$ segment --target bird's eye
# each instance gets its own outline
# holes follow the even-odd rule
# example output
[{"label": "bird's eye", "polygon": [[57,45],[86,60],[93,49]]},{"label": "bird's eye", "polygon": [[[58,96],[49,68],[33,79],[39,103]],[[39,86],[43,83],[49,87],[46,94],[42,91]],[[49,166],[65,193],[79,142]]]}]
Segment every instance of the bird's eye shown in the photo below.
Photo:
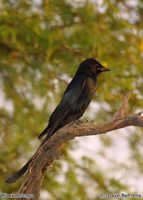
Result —
[{"label": "bird's eye", "polygon": [[100,67],[97,67],[97,70],[100,71]]}]

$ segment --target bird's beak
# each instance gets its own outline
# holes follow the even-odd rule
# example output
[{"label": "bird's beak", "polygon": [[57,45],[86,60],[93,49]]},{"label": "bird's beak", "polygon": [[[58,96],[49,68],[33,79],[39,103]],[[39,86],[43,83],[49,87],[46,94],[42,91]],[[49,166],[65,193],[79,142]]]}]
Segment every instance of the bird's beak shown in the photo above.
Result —
[{"label": "bird's beak", "polygon": [[110,69],[103,66],[102,65],[101,72],[108,71],[112,71]]}]

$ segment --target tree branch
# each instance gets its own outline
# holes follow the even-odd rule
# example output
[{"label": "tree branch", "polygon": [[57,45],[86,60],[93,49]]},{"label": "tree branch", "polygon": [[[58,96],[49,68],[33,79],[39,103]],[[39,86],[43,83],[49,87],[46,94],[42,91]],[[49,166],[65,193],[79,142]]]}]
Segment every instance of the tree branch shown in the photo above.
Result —
[{"label": "tree branch", "polygon": [[131,95],[130,91],[129,93],[126,94],[121,105],[113,117],[114,120],[118,119],[124,116],[125,116],[125,112],[127,108],[129,99]]},{"label": "tree branch", "polygon": [[59,159],[62,153],[61,152],[63,144],[77,137],[92,135],[96,135],[108,133],[108,132],[126,127],[130,126],[134,126],[143,127],[143,115],[142,117],[143,112],[140,112],[135,114],[124,116],[125,110],[126,109],[130,94],[127,94],[124,99],[122,105],[113,117],[113,119],[107,122],[100,124],[95,124],[92,122],[88,122],[84,123],[80,122],[76,123],[76,122],[68,124],[68,125],[63,128],[59,130],[47,141],[41,146],[38,149],[34,155],[27,174],[25,179],[19,191],[19,193],[26,194],[34,194],[34,200],[37,200],[39,195],[40,189],[42,185],[42,182],[44,178],[46,170],[50,168],[54,160]]}]

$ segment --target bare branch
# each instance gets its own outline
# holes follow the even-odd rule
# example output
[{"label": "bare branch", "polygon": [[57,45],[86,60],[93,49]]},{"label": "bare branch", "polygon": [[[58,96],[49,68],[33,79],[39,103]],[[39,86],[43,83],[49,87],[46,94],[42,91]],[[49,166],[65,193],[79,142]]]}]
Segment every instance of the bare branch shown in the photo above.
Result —
[{"label": "bare branch", "polygon": [[100,124],[96,125],[92,122],[88,122],[84,123],[80,122],[76,123],[71,123],[63,128],[59,130],[48,140],[41,146],[39,148],[34,155],[27,174],[23,184],[22,185],[19,191],[19,193],[26,194],[33,194],[35,195],[34,199],[37,200],[39,195],[40,190],[45,174],[46,170],[50,168],[53,163],[54,160],[59,159],[60,159],[62,147],[63,145],[64,144],[73,139],[76,137],[78,137],[90,135],[95,135],[104,134],[109,132],[115,130],[130,126],[134,126],[143,127],[143,111],[138,113],[126,116],[124,116],[124,111],[127,105],[128,100],[130,95],[128,93],[124,99],[124,100],[121,106],[116,115],[118,117],[114,118],[110,121]]},{"label": "bare branch", "polygon": [[118,119],[124,116],[125,114],[125,112],[127,108],[129,99],[131,95],[130,91],[129,93],[126,94],[120,107],[117,111],[113,117],[114,120]]}]

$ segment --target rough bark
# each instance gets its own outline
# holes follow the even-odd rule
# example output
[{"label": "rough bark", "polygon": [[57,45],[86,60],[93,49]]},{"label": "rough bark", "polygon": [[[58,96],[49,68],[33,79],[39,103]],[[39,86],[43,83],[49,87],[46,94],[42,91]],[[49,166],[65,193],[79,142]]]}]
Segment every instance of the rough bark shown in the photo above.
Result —
[{"label": "rough bark", "polygon": [[110,121],[100,124],[95,124],[92,122],[88,122],[84,123],[80,122],[71,123],[63,128],[59,130],[43,145],[37,150],[33,157],[33,160],[30,166],[25,179],[18,193],[25,194],[34,194],[34,200],[37,200],[39,196],[40,189],[45,175],[46,170],[50,168],[52,165],[54,160],[59,159],[60,159],[61,154],[62,146],[69,141],[77,137],[92,135],[96,135],[108,133],[108,132],[126,127],[131,126],[143,127],[143,115],[142,117],[143,112],[138,113],[125,116],[124,115],[126,109],[130,94],[127,94],[125,97],[121,106]]}]

